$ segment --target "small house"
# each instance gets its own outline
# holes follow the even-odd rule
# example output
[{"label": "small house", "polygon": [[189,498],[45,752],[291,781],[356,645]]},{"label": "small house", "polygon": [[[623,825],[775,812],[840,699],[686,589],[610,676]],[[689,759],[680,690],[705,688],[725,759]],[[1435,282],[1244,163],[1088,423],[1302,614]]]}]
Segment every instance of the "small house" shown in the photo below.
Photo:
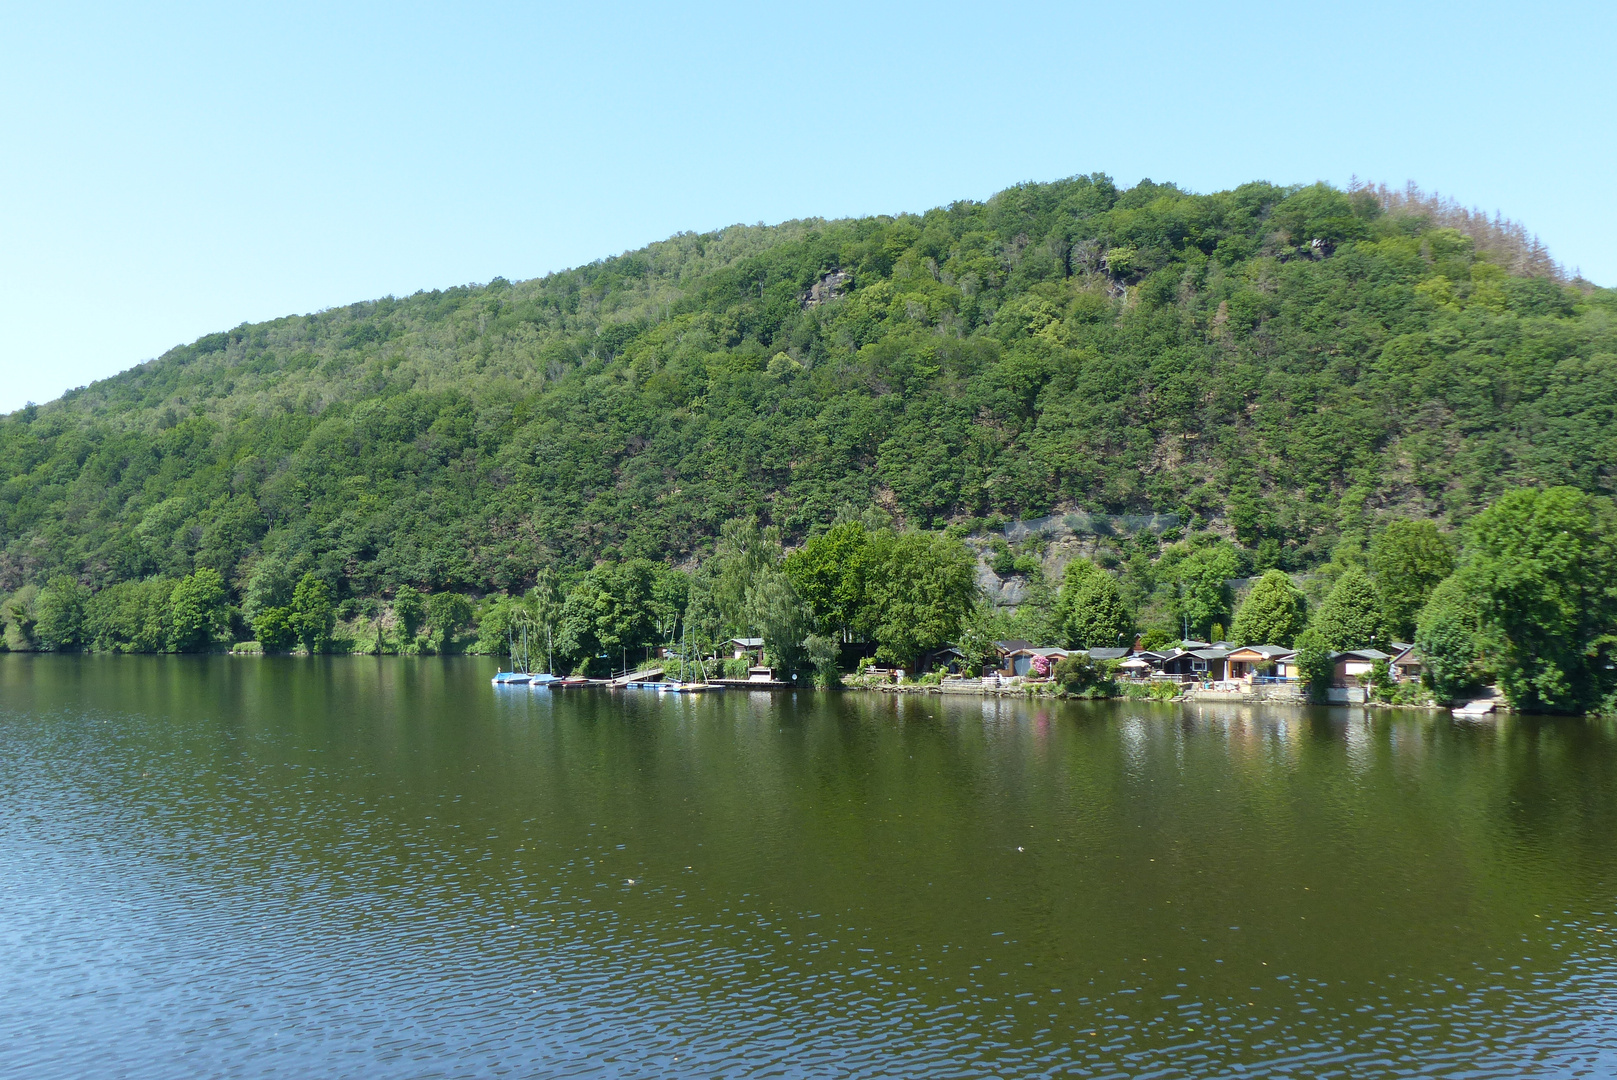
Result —
[{"label": "small house", "polygon": [[1376,661],[1391,661],[1391,655],[1378,649],[1367,648],[1344,651],[1334,654],[1333,659],[1335,666],[1333,681],[1334,685],[1354,685],[1360,678],[1369,676]]},{"label": "small house", "polygon": [[[1356,686],[1361,678],[1369,677],[1376,660],[1392,660],[1389,654],[1373,648],[1366,648],[1331,653],[1331,660],[1333,664],[1332,685],[1337,687]],[[1278,662],[1279,672],[1286,679],[1300,681],[1305,678],[1297,662],[1297,657],[1294,653]]]},{"label": "small house", "polygon": [[1237,647],[1226,658],[1228,680],[1241,680],[1276,671],[1284,660],[1293,655],[1293,650],[1271,645],[1258,645]]},{"label": "small house", "polygon": [[1017,676],[1026,676],[1034,673],[1034,657],[1043,657],[1052,667],[1055,663],[1069,655],[1069,650],[1058,648],[1026,647],[1013,650],[1004,656],[1005,667],[1002,668],[1002,674]]},{"label": "small house", "polygon": [[1419,681],[1424,671],[1424,664],[1414,645],[1406,643],[1394,642],[1393,647],[1395,651],[1389,665],[1394,681]]},{"label": "small house", "polygon": [[[1227,676],[1227,659],[1232,649],[1215,646],[1176,650],[1168,654],[1157,667],[1161,673],[1185,680],[1206,681],[1224,681]],[[1205,644],[1193,642],[1189,644]]]},{"label": "small house", "polygon": [[937,671],[965,672],[970,666],[965,651],[955,646],[949,646],[922,654],[918,664],[918,673]]},{"label": "small house", "polygon": [[763,639],[758,637],[731,638],[727,644],[731,650],[733,659],[747,659],[756,664],[761,664],[763,660]]}]

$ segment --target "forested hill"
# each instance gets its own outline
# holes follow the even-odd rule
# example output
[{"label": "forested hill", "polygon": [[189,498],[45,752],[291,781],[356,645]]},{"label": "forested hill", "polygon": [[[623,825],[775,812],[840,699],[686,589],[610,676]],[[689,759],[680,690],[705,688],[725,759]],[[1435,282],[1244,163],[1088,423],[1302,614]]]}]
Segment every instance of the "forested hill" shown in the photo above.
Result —
[{"label": "forested hill", "polygon": [[678,561],[705,548],[724,519],[751,512],[801,538],[844,508],[879,504],[903,522],[929,528],[1066,509],[1172,513],[1225,532],[1255,552],[1254,564],[1304,568],[1383,512],[1459,521],[1507,484],[1566,484],[1610,494],[1617,465],[1617,293],[1566,280],[1522,231],[1410,193],[1254,184],[1206,196],[1148,182],[1124,191],[1098,176],[1024,186],[921,214],[686,233],[645,249],[532,281],[448,289],[237,327],[0,422],[0,593],[63,571],[92,586],[213,566],[239,589],[256,564],[317,572],[341,595],[385,594],[404,582],[432,589],[520,589],[545,564],[565,573],[598,560],[642,556]]}]

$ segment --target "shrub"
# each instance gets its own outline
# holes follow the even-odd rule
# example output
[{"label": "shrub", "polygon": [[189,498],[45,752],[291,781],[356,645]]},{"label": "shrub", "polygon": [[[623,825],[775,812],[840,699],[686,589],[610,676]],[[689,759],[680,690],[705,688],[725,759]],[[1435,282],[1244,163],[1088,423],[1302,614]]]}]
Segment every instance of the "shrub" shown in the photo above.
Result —
[{"label": "shrub", "polygon": [[1116,693],[1112,664],[1107,663],[1097,663],[1084,654],[1074,654],[1060,660],[1053,670],[1053,680],[1069,694]]},{"label": "shrub", "polygon": [[254,631],[265,653],[288,653],[297,645],[298,633],[291,609],[283,607],[265,609],[254,624]]}]

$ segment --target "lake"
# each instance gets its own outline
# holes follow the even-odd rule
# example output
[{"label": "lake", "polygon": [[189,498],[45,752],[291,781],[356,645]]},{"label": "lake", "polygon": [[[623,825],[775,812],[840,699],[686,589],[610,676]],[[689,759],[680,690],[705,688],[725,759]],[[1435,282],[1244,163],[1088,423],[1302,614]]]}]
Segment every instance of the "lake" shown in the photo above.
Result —
[{"label": "lake", "polygon": [[1512,717],[1476,725],[1425,713],[746,692],[680,697],[643,692],[493,690],[483,659],[0,656],[0,1074],[36,1077],[356,1076],[1208,1077],[1617,1076],[1617,731],[1603,722]]}]

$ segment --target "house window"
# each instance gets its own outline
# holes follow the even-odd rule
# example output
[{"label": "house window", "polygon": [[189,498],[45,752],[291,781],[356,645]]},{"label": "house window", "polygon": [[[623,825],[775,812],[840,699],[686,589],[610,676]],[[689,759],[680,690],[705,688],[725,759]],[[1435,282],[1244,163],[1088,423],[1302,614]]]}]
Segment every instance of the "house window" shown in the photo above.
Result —
[{"label": "house window", "polygon": [[1193,672],[1203,672],[1207,671],[1207,665],[1206,661],[1197,659],[1191,661],[1190,667]]}]

